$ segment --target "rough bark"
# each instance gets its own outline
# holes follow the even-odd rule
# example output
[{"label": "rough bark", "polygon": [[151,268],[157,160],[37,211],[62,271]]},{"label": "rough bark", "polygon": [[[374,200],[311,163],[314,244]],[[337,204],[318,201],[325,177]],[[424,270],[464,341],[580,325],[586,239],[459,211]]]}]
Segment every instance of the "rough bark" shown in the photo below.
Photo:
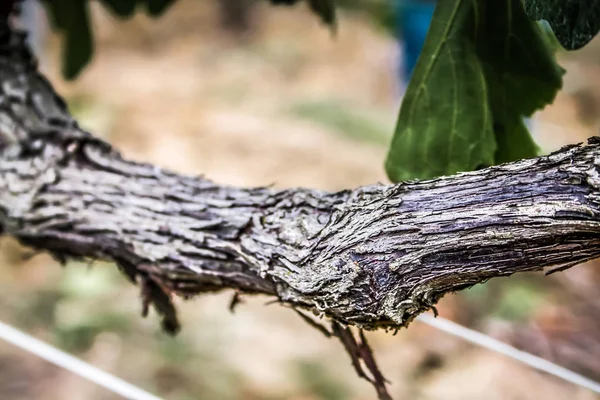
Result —
[{"label": "rough bark", "polygon": [[179,175],[150,165],[125,161],[113,147],[80,128],[50,84],[40,75],[20,33],[12,31],[7,22],[0,23],[0,231],[34,248],[50,252],[58,259],[81,258],[113,260],[132,281],[141,285],[145,308],[153,302],[169,332],[179,329],[170,296],[190,297],[206,292],[234,288],[238,293],[267,294],[282,303],[334,320],[333,334],[340,337],[355,359],[362,358],[375,377],[379,371],[370,367],[368,346],[349,338],[345,326],[354,325],[364,329],[405,327],[416,315],[431,308],[444,295],[496,277],[555,266],[563,269],[600,255],[600,142],[571,146],[550,155],[428,181],[415,181],[392,185],[380,184],[333,193],[307,189],[239,188],[215,184],[203,178]]},{"label": "rough bark", "polygon": [[597,257],[600,251],[599,185],[600,146],[595,140],[586,146],[571,146],[551,155],[432,180],[391,185],[380,184],[334,193],[305,189],[275,190],[267,188],[243,189],[215,184],[200,177],[181,176],[150,165],[125,161],[114,148],[80,128],[46,80],[40,76],[24,44],[24,35],[9,32],[4,26],[0,41],[0,225],[4,232],[35,248],[48,251],[60,259],[76,257],[114,260],[133,281],[146,280],[170,293],[189,297],[204,292],[230,288],[245,293],[260,293],[275,296],[279,301],[325,315],[338,321],[368,329],[404,326],[419,313],[430,308],[442,295],[500,276],[552,266],[568,266]]}]

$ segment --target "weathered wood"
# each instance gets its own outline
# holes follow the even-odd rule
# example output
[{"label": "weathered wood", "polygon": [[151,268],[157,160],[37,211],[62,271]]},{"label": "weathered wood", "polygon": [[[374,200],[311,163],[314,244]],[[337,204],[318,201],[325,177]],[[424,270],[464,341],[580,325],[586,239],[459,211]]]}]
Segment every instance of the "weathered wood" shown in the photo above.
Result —
[{"label": "weathered wood", "polygon": [[571,146],[551,155],[429,181],[370,186],[334,193],[305,189],[275,190],[267,188],[246,189],[217,185],[203,178],[179,175],[150,165],[125,161],[113,147],[80,128],[46,80],[40,75],[24,44],[24,34],[12,33],[5,24],[0,33],[0,228],[29,246],[48,251],[60,259],[75,257],[114,260],[132,281],[142,284],[146,298],[164,314],[166,329],[177,330],[169,295],[189,297],[208,291],[235,289],[242,293],[260,293],[276,297],[278,301],[366,329],[405,327],[417,314],[431,308],[441,296],[496,277],[553,266],[568,267],[600,255],[599,186],[600,145],[595,140],[586,146]]},{"label": "weathered wood", "polygon": [[358,366],[361,359],[370,371],[381,398],[387,398],[384,381],[376,366],[363,335],[358,342],[346,326],[353,325],[363,329],[396,328],[408,325],[416,315],[431,308],[444,295],[496,277],[554,266],[562,269],[600,256],[600,141],[594,138],[586,145],[570,146],[548,156],[427,181],[387,185],[380,184],[333,193],[307,189],[239,188],[215,184],[201,177],[182,176],[150,165],[125,161],[113,147],[80,128],[50,84],[40,75],[24,41],[25,37],[0,20],[0,232],[15,237],[25,244],[49,252],[60,260],[80,258],[113,260],[131,280],[141,286],[144,314],[151,303],[162,316],[164,329],[173,333],[179,329],[171,297],[177,295],[187,298],[209,291],[233,289],[239,294],[264,294],[294,308],[331,318],[333,333],[313,322],[324,334],[340,338]]}]

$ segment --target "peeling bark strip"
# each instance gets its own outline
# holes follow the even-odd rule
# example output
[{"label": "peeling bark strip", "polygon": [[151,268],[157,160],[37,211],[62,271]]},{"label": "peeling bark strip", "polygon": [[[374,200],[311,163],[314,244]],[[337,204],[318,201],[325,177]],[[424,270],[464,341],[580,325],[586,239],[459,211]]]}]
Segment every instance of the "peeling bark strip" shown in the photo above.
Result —
[{"label": "peeling bark strip", "polygon": [[305,189],[275,190],[267,188],[243,189],[215,184],[202,178],[179,175],[152,166],[124,160],[113,147],[80,128],[69,114],[64,103],[38,71],[23,38],[3,21],[0,25],[0,230],[35,248],[48,251],[58,259],[81,258],[114,260],[131,281],[140,284],[145,311],[150,302],[162,316],[164,328],[172,333],[179,329],[171,297],[176,294],[185,298],[211,291],[234,289],[237,293],[271,295],[282,303],[333,319],[335,331],[358,364],[361,358],[375,376],[372,380],[384,385],[365,340],[358,344],[346,325],[368,329],[405,327],[416,315],[431,308],[445,293],[460,290],[492,278],[551,266],[566,267],[600,256],[600,140],[594,139],[586,146],[572,146],[547,156],[423,182],[412,181],[397,185],[375,185],[334,193]]}]

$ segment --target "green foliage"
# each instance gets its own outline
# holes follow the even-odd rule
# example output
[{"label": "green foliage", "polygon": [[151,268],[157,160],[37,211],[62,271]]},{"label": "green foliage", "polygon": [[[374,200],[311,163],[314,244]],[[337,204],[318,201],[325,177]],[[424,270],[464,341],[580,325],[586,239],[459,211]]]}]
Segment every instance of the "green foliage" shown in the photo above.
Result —
[{"label": "green foliage", "polygon": [[167,10],[169,6],[173,4],[176,0],[145,0],[145,3],[148,14],[154,17],[160,16],[163,12]]},{"label": "green foliage", "polygon": [[590,41],[600,30],[600,0],[522,0],[525,11],[530,18],[534,20],[546,20],[552,28],[558,40],[563,47],[568,50],[573,50],[581,48]]},{"label": "green foliage", "polygon": [[300,382],[304,390],[308,392],[312,398],[326,400],[343,400],[349,398],[348,390],[343,386],[342,382],[327,374],[327,370],[322,364],[309,360],[299,360],[297,365],[296,371]]},{"label": "green foliage", "polygon": [[289,111],[293,115],[307,120],[312,121],[354,140],[384,145],[388,145],[390,138],[389,129],[384,124],[380,122],[380,118],[368,114],[357,107],[354,108],[346,104],[331,100],[314,101],[302,102],[294,104]]},{"label": "green foliage", "polygon": [[115,15],[123,18],[127,18],[132,16],[136,8],[137,0],[124,1],[122,0],[101,0],[104,6]]},{"label": "green foliage", "polygon": [[[392,181],[419,178],[423,179],[482,167],[537,155],[538,150],[524,123],[525,118],[552,102],[561,85],[563,71],[556,63],[553,53],[559,43],[568,50],[583,47],[600,29],[600,0],[438,0],[432,24],[401,108],[394,136],[386,162],[386,171]],[[90,0],[45,1],[54,27],[64,35],[62,75],[68,79],[75,79],[93,55],[93,38],[88,9]],[[121,18],[129,18],[141,7],[151,16],[161,16],[176,0],[100,0],[101,4]],[[337,4],[348,9],[368,10],[388,29],[394,15],[390,0],[341,0]],[[267,0],[270,4],[291,6],[304,2],[327,25],[335,27],[336,19],[336,0]],[[333,123],[339,126],[341,117],[337,115]],[[536,23],[531,20],[547,20],[546,24]]]},{"label": "green foliage", "polygon": [[555,61],[553,54],[537,24],[527,18],[519,0],[477,1],[456,0],[438,2],[426,41],[403,101],[394,137],[386,162],[386,170],[392,182],[416,178],[425,179],[537,155],[537,149],[522,119],[531,115],[537,110],[552,102],[561,85],[562,70]]},{"label": "green foliage", "polygon": [[[29,296],[22,296],[19,302],[15,304],[15,313],[19,326],[28,329],[35,329],[41,326],[52,326],[55,322],[55,312],[57,304],[61,301],[64,296],[57,289],[45,289],[39,290]],[[4,287],[1,287],[3,293],[7,293]]]},{"label": "green foliage", "polygon": [[[75,79],[92,59],[94,49],[93,34],[89,16],[89,0],[63,0],[59,1],[43,0],[45,6],[51,19],[52,27],[63,35],[62,58],[62,76],[69,81]],[[138,7],[145,9],[146,13],[153,17],[160,17],[176,0],[100,0],[101,4],[117,17],[124,19],[132,17]],[[334,0],[268,0],[272,5],[285,5],[292,6],[302,1],[306,1],[313,12],[327,25],[334,27],[336,22],[336,14]]]},{"label": "green foliage", "polygon": [[324,23],[330,25],[334,25],[336,20],[336,16],[334,2],[333,0],[307,0],[312,11],[318,15]]},{"label": "green foliage", "polygon": [[546,292],[541,288],[521,282],[514,284],[505,286],[503,291],[502,296],[495,310],[492,311],[492,315],[510,321],[525,321],[531,319],[535,312],[540,309],[545,301]]},{"label": "green foliage", "polygon": [[523,321],[530,320],[534,315],[536,311],[543,307],[544,304],[548,302],[549,288],[544,285],[540,285],[538,280],[529,275],[514,277],[508,277],[473,286],[459,294],[467,301],[469,310],[475,315],[484,316],[490,316],[509,321]]},{"label": "green foliage", "polygon": [[318,16],[319,16],[323,23],[328,24],[326,25],[334,26],[336,22],[335,0],[268,0],[271,4],[276,5],[285,5],[290,6],[295,5],[301,2],[307,2],[311,10]]},{"label": "green foliage", "polygon": [[123,334],[131,331],[131,321],[130,316],[120,308],[118,303],[113,303],[112,307],[99,309],[92,313],[88,312],[96,304],[110,299],[114,301],[114,288],[120,280],[119,272],[110,264],[97,262],[93,269],[87,268],[85,264],[76,262],[71,262],[56,290],[60,296],[53,309],[54,319],[54,333],[57,343],[64,348],[74,352],[86,351],[94,342],[97,335],[105,331],[116,332]]},{"label": "green foliage", "polygon": [[61,295],[71,298],[76,298],[80,301],[87,299],[95,299],[104,296],[110,297],[111,293],[120,277],[113,269],[112,265],[105,263],[97,262],[93,268],[79,262],[70,262],[68,270],[63,274],[62,279],[58,287]]},{"label": "green foliage", "polygon": [[[62,74],[65,79],[71,80],[76,78],[90,61],[94,51],[92,27],[89,16],[89,0],[64,0],[58,1],[44,0],[44,4],[48,12],[53,28],[63,35],[62,58]],[[163,14],[175,0],[101,0],[102,4],[115,15],[121,18],[128,18],[132,16],[137,6],[142,5],[150,16],[157,17]]]},{"label": "green foliage", "polygon": [[351,12],[358,13],[362,15],[366,15],[373,24],[384,32],[391,34],[395,32],[397,26],[396,9],[396,2],[399,0],[344,0],[340,1],[337,1],[335,5],[341,9]]},{"label": "green foliage", "polygon": [[558,50],[562,49],[562,47],[556,36],[547,21],[541,20],[537,22],[539,27],[543,34],[549,47],[555,54]]},{"label": "green foliage", "polygon": [[88,2],[79,0],[63,0],[61,1],[45,1],[53,27],[62,33],[64,37],[62,52],[62,74],[67,79],[74,79],[91,59],[93,51],[93,42],[89,17]]},{"label": "green foliage", "polygon": [[116,312],[105,312],[97,314],[87,314],[86,318],[82,318],[75,323],[65,323],[59,324],[55,327],[54,332],[55,339],[59,347],[63,348],[71,352],[82,352],[88,350],[93,344],[97,336],[103,332],[109,331],[124,334],[129,332],[131,323],[127,316]]}]

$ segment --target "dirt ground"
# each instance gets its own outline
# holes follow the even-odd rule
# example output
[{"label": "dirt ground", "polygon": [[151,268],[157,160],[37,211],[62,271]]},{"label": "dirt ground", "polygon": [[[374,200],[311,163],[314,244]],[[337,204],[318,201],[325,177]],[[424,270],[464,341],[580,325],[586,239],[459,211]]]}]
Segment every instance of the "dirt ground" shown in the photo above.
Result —
[{"label": "dirt ground", "polygon": [[[58,77],[58,38],[51,37],[41,63],[84,127],[108,139],[129,158],[152,163],[186,174],[202,174],[216,182],[247,186],[271,184],[280,187],[303,186],[334,190],[386,180],[382,165],[394,125],[399,102],[396,78],[398,44],[357,15],[342,15],[340,30],[334,39],[306,10],[257,8],[255,33],[243,40],[229,35],[219,27],[214,2],[181,0],[157,22],[141,15],[128,22],[117,21],[95,6],[93,10],[97,47],[93,62],[76,82],[66,83]],[[233,315],[226,310],[232,293],[206,296],[178,304],[184,331],[175,340],[161,334],[155,315],[141,319],[137,289],[125,282],[113,265],[99,262],[91,266],[72,262],[64,269],[44,254],[24,261],[27,250],[4,238],[0,243],[0,320],[11,323],[98,366],[167,399],[374,399],[372,386],[357,378],[340,344],[323,337],[288,309],[266,303],[268,298],[246,298]],[[599,398],[585,390],[552,378],[415,322],[396,335],[377,332],[368,334],[395,399],[573,399],[583,400]],[[535,137],[546,152],[599,133],[600,73],[600,44],[588,51],[562,58],[566,71],[565,88],[554,104],[535,116]],[[0,399],[109,399],[118,398],[88,382],[0,342]],[[440,303],[440,314],[503,338],[512,320],[488,315],[472,316],[465,296],[449,296]],[[584,279],[595,265],[586,265],[565,272]],[[552,303],[551,297],[537,297],[543,304]],[[545,281],[542,275],[534,275],[535,282]]]}]

